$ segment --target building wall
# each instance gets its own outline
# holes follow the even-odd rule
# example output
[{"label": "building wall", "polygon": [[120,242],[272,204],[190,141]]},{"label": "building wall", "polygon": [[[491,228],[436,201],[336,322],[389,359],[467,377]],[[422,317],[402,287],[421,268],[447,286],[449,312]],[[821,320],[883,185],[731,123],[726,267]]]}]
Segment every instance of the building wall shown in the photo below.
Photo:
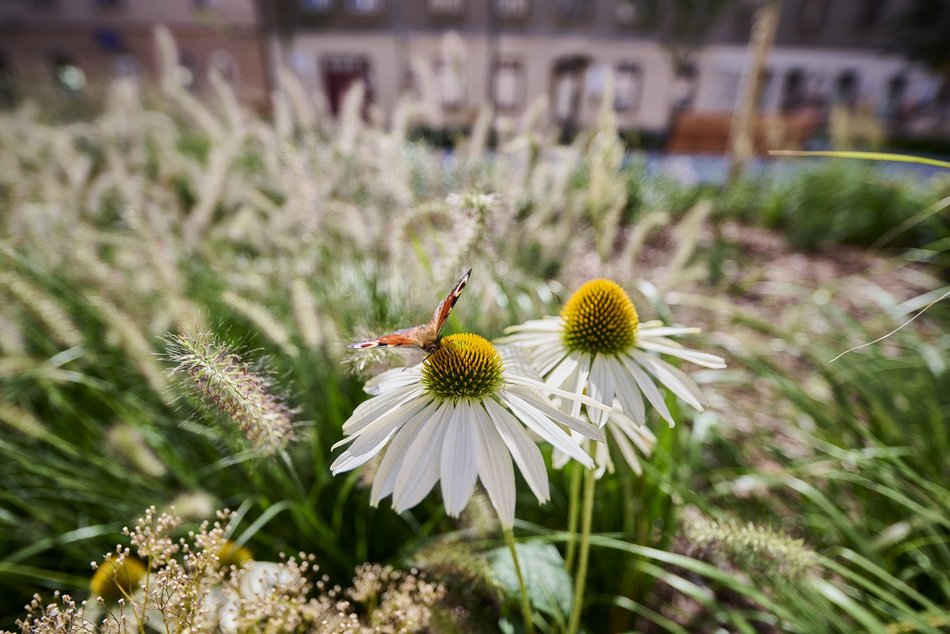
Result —
[{"label": "building wall", "polygon": [[231,68],[235,88],[240,96],[252,102],[263,103],[268,96],[268,83],[262,41],[252,0],[118,0],[114,7],[104,9],[97,0],[50,0],[42,2],[24,0],[19,2],[0,2],[0,55],[15,84],[27,91],[37,88],[35,81],[56,83],[56,63],[67,62],[81,70],[90,85],[100,84],[118,75],[154,76],[158,66],[153,37],[154,25],[165,24],[175,37],[182,59],[189,66],[194,78],[193,89],[200,93],[208,88],[207,73],[212,65]]}]

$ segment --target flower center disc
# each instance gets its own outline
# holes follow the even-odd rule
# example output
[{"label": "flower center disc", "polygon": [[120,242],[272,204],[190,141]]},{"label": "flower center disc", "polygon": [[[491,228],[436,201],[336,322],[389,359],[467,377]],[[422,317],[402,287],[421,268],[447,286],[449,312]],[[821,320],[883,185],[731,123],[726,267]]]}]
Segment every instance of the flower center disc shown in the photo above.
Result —
[{"label": "flower center disc", "polygon": [[422,372],[422,383],[426,391],[440,399],[456,401],[460,399],[480,399],[493,393],[502,381],[503,363],[499,354],[490,342],[480,336],[472,334],[454,334],[442,339],[440,347],[424,361]]},{"label": "flower center disc", "polygon": [[624,290],[614,281],[603,279],[597,279],[586,282],[578,289],[565,304],[561,314],[565,324],[563,335],[564,344],[568,349],[592,353],[615,354],[628,349],[636,343],[639,320],[634,304]]}]

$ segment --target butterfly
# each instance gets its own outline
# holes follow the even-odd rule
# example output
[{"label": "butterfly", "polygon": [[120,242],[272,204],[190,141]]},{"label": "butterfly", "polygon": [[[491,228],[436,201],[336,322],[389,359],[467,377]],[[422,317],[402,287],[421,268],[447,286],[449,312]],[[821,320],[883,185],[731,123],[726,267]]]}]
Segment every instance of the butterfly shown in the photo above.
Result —
[{"label": "butterfly", "polygon": [[429,322],[409,328],[399,330],[393,333],[351,344],[347,347],[355,349],[366,349],[380,347],[388,347],[421,349],[431,354],[439,348],[441,340],[441,332],[451,312],[458,300],[471,275],[471,269],[469,269],[436,308],[432,318]]}]

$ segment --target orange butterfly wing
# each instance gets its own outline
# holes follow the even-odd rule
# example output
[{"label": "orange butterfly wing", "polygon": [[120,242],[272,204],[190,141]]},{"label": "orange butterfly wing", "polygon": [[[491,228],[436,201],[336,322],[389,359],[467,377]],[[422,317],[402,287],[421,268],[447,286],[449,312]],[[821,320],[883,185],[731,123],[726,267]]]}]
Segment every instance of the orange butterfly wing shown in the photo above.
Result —
[{"label": "orange butterfly wing", "polygon": [[371,339],[350,344],[348,347],[356,349],[366,349],[380,347],[419,348],[432,352],[438,348],[441,331],[451,312],[458,300],[471,275],[471,269],[469,269],[450,292],[438,305],[430,322]]}]

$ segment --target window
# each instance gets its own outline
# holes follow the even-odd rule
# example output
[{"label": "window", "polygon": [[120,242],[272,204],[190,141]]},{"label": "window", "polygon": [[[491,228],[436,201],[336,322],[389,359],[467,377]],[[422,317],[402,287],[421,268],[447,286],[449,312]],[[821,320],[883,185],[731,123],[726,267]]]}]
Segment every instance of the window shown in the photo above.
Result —
[{"label": "window", "polygon": [[430,12],[437,15],[444,16],[457,15],[461,13],[464,7],[464,0],[428,0],[428,7]]},{"label": "window", "polygon": [[529,4],[529,0],[496,0],[496,9],[499,16],[503,18],[517,18],[524,17],[528,12]]},{"label": "window", "polygon": [[781,103],[781,110],[792,110],[805,106],[807,96],[806,87],[806,75],[804,70],[799,68],[793,68],[784,75]]},{"label": "window", "polygon": [[625,62],[618,65],[615,70],[615,84],[614,109],[620,112],[634,111],[639,107],[642,91],[642,72],[639,66],[633,63]]},{"label": "window", "polygon": [[346,0],[346,8],[348,12],[356,14],[365,15],[379,13],[382,8],[382,0]]},{"label": "window", "polygon": [[857,73],[852,70],[844,70],[838,77],[835,84],[835,92],[834,97],[836,102],[850,105],[854,105],[858,98],[859,80]]},{"label": "window", "polygon": [[333,0],[300,0],[300,6],[303,11],[315,13],[327,13],[333,10]]},{"label": "window", "polygon": [[698,69],[692,62],[685,62],[678,65],[672,89],[672,105],[675,110],[687,110],[692,107],[698,87],[699,76]]},{"label": "window", "polygon": [[330,104],[331,110],[334,116],[338,115],[347,92],[358,84],[362,84],[365,89],[363,108],[365,116],[366,109],[373,97],[373,87],[371,79],[371,64],[369,58],[363,55],[342,53],[326,55],[321,59],[321,68],[324,92]]},{"label": "window", "polygon": [[502,111],[513,111],[519,109],[522,105],[524,89],[524,75],[521,63],[514,61],[504,61],[495,63],[493,77],[492,92],[495,105]]}]

